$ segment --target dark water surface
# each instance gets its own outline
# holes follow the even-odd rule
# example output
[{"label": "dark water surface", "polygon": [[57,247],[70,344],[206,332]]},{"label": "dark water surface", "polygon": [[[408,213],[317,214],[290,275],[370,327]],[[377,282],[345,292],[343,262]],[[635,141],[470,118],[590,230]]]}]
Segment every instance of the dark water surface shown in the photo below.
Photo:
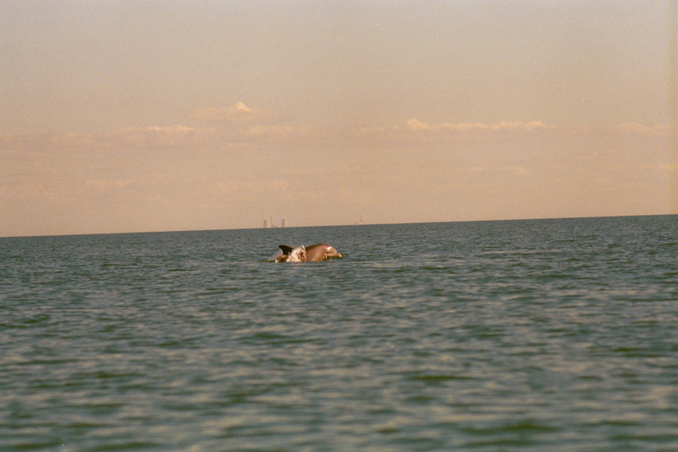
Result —
[{"label": "dark water surface", "polygon": [[[0,451],[52,450],[57,451],[391,450],[534,451],[678,451],[678,216],[303,228],[0,239]],[[267,262],[280,244],[307,245],[321,241],[331,243],[347,258],[321,263],[279,264]]]}]

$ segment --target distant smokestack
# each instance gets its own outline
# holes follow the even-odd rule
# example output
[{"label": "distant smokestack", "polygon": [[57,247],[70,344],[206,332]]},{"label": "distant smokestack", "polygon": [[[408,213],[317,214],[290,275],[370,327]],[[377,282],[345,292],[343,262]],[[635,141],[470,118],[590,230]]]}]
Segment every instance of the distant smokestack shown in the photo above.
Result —
[{"label": "distant smokestack", "polygon": [[269,220],[265,218],[263,220],[263,228],[268,228],[270,227],[269,222]]},{"label": "distant smokestack", "polygon": [[286,218],[282,218],[281,221],[281,227],[285,228],[286,226],[287,228],[287,220]]}]

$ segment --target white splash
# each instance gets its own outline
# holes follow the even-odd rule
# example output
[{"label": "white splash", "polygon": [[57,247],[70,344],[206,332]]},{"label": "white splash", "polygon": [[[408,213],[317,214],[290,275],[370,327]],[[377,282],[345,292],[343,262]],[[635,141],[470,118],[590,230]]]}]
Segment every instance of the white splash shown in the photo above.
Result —
[{"label": "white splash", "polygon": [[304,245],[298,246],[300,247],[295,248],[290,252],[288,257],[287,262],[302,262],[306,260],[306,249]]}]

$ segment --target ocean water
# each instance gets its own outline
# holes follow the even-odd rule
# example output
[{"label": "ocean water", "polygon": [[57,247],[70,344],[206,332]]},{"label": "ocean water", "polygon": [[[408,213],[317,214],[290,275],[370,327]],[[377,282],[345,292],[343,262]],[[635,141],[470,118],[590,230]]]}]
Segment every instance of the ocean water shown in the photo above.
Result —
[{"label": "ocean water", "polygon": [[[343,450],[434,451],[678,451],[678,216],[635,217],[270,229],[0,239],[0,451],[328,451]],[[322,241],[333,245],[346,258],[318,263],[271,263],[278,244],[307,245]]]}]

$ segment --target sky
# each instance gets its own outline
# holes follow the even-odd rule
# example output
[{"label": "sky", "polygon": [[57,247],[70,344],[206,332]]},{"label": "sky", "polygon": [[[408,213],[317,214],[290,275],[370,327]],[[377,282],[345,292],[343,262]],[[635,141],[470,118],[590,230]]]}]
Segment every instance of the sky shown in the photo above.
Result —
[{"label": "sky", "polygon": [[239,1],[5,0],[0,3],[0,236],[19,236],[244,228],[262,227],[264,217],[293,226],[607,216],[675,213],[677,160],[675,148],[675,86],[672,91],[671,0],[615,0],[281,1]]}]

